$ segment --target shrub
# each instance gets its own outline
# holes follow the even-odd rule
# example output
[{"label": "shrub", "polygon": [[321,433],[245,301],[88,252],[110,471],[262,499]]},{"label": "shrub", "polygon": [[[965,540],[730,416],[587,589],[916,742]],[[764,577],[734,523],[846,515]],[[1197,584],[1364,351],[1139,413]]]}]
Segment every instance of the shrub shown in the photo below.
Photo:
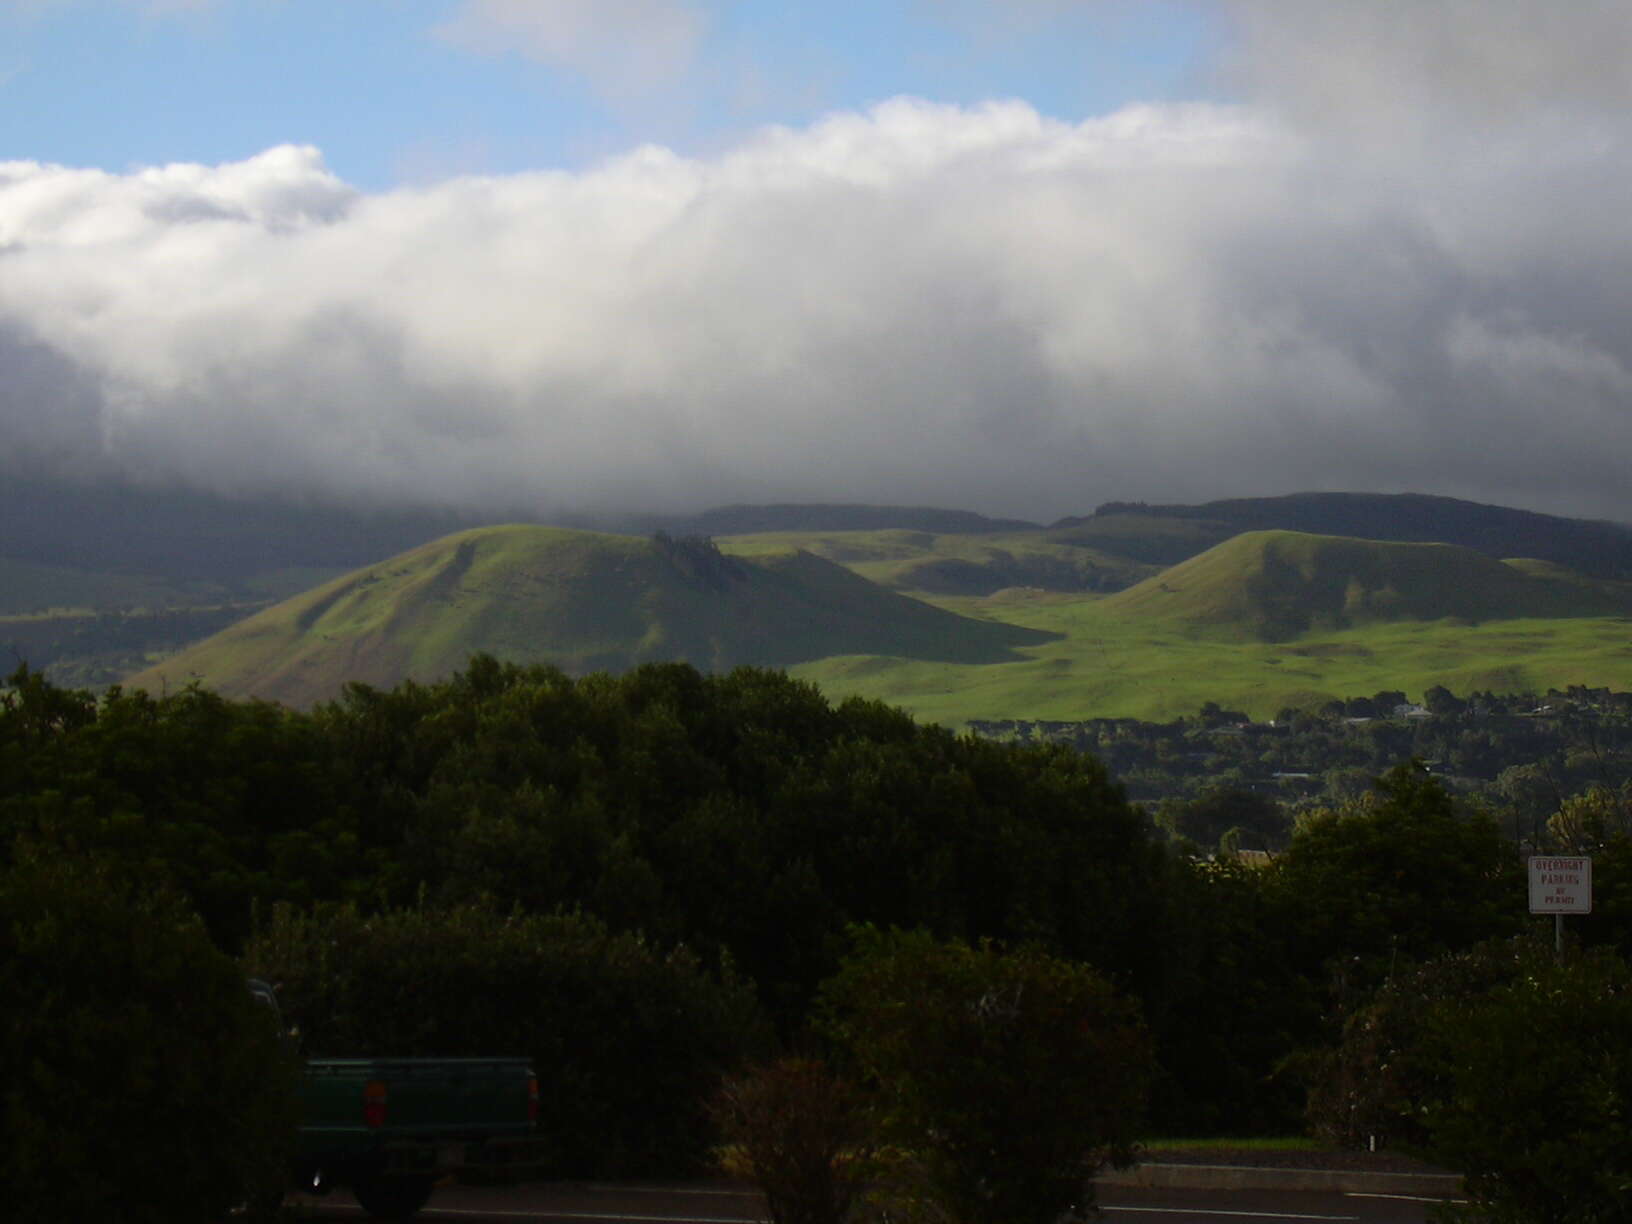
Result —
[{"label": "shrub", "polygon": [[1357,1143],[1370,1135],[1419,1150],[1465,1173],[1471,1218],[1498,1224],[1586,1224],[1624,1220],[1632,1208],[1632,1057],[1626,1043],[1632,1028],[1632,968],[1610,951],[1571,952],[1560,964],[1546,940],[1495,941],[1424,965],[1386,984],[1373,1002],[1355,1013],[1311,1097],[1312,1121],[1330,1136]]},{"label": "shrub", "polygon": [[264,1014],[252,1003],[237,965],[213,947],[199,919],[170,894],[143,890],[107,866],[24,845],[0,877],[0,996],[6,1000],[6,1023],[0,1030],[0,1086],[6,1141],[0,1148],[0,1184],[4,1184],[8,1219],[25,1222],[76,1219],[164,1224],[217,1219],[227,1207],[281,1181],[292,1135],[294,1067]]},{"label": "shrub", "polygon": [[1632,1030],[1632,970],[1614,954],[1599,951],[1543,966],[1495,987],[1474,1003],[1444,1004],[1430,1014],[1425,1043],[1429,1059],[1442,1069],[1447,1091],[1427,1104],[1425,1120],[1435,1151],[1464,1172],[1474,1217],[1492,1224],[1609,1224],[1632,1216]]},{"label": "shrub", "polygon": [[1104,1163],[1129,1164],[1153,1060],[1136,1008],[1088,966],[1051,956],[1032,945],[1006,951],[991,943],[938,942],[925,933],[884,933],[865,927],[855,932],[856,950],[823,991],[828,1030],[848,1052],[875,1095],[879,1136],[906,1152],[921,1170],[931,1209],[965,1224],[1047,1224],[1063,1211],[1092,1203],[1091,1179]]},{"label": "shrub", "polygon": [[1446,1069],[1425,1042],[1435,1012],[1470,1004],[1496,987],[1545,968],[1554,960],[1551,945],[1523,938],[1488,942],[1408,968],[1388,980],[1343,1018],[1341,1038],[1336,1047],[1311,1059],[1307,1119],[1316,1136],[1346,1147],[1373,1146],[1425,1152],[1432,1141],[1423,1116],[1428,1103],[1447,1093]]},{"label": "shrub", "polygon": [[712,1112],[726,1146],[725,1169],[753,1181],[764,1192],[771,1224],[841,1224],[850,1217],[872,1170],[860,1093],[821,1062],[810,1058],[788,1057],[729,1076],[714,1099]]}]

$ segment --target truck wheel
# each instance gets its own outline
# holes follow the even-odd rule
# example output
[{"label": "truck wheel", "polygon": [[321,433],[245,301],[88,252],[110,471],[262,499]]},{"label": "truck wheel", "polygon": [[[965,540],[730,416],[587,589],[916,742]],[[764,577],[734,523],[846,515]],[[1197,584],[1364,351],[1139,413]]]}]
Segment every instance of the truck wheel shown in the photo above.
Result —
[{"label": "truck wheel", "polygon": [[367,1214],[376,1219],[391,1221],[403,1221],[411,1219],[429,1200],[434,1186],[435,1178],[428,1175],[407,1175],[395,1176],[374,1173],[358,1176],[352,1187],[354,1195]]}]

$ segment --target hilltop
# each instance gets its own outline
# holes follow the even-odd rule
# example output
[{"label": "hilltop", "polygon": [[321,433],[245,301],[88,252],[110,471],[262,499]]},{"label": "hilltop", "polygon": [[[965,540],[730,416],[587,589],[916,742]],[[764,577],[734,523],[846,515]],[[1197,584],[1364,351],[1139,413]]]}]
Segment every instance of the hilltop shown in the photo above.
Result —
[{"label": "hilltop", "polygon": [[1106,503],[1088,517],[1062,519],[1054,528],[1070,527],[1105,534],[1118,530],[1135,535],[1149,534],[1155,522],[1186,523],[1196,536],[1214,536],[1212,543],[1247,530],[1275,529],[1386,541],[1453,544],[1497,558],[1523,557],[1545,560],[1589,576],[1632,580],[1632,525],[1570,518],[1434,495],[1318,492],[1259,498],[1228,499],[1195,505],[1153,505],[1142,503]]},{"label": "hilltop", "polygon": [[837,655],[887,655],[973,665],[1013,658],[1015,648],[1048,640],[1049,633],[965,618],[880,588],[808,552],[781,553],[749,560],[727,557],[706,541],[658,536],[649,539],[568,529],[515,525],[458,532],[352,573],[261,612],[128,679],[132,687],[173,687],[195,680],[231,696],[251,695],[302,705],[337,694],[349,680],[380,686],[449,675],[478,650],[509,660],[551,662],[572,673],[623,669],[645,661],[682,660],[717,671],[741,664],[786,665]]},{"label": "hilltop", "polygon": [[1398,543],[1279,531],[1245,532],[1105,600],[1103,609],[1110,614],[1156,622],[1174,622],[1272,641],[1286,641],[1312,631],[1330,631],[1389,621],[1457,619],[1472,624],[1495,620],[1625,615],[1632,605],[1627,591],[1588,582],[1548,564],[1510,565],[1468,548],[1438,543]]}]

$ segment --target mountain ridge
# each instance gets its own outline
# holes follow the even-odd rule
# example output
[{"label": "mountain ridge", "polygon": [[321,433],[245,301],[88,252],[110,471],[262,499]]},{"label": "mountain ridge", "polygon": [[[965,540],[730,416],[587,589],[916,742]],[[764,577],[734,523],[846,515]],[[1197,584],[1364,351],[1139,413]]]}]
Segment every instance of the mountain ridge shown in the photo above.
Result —
[{"label": "mountain ridge", "polygon": [[1114,502],[1101,505],[1091,516],[1058,520],[1052,527],[1081,527],[1119,516],[1197,521],[1242,530],[1282,529],[1314,534],[1404,542],[1456,544],[1498,558],[1525,557],[1554,562],[1595,578],[1632,579],[1632,526],[1605,520],[1571,518],[1429,494],[1378,494],[1343,492],[1303,492],[1273,497],[1228,499],[1192,505]]}]

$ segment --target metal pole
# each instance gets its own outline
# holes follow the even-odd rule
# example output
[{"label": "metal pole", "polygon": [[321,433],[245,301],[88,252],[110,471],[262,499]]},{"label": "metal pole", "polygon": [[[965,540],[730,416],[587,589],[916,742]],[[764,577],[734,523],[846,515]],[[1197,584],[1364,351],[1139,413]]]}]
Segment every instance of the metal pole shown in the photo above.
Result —
[{"label": "metal pole", "polygon": [[1555,960],[1561,964],[1563,959],[1563,932],[1564,914],[1555,912]]}]

